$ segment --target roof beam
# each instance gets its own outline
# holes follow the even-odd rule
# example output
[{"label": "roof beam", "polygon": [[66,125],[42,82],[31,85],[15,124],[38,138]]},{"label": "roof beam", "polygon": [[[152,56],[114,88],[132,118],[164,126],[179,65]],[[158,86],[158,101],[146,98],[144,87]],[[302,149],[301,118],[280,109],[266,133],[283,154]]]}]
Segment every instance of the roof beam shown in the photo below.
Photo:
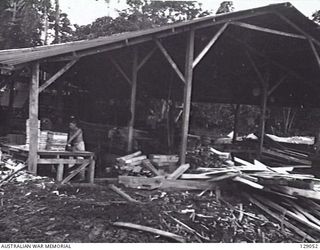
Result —
[{"label": "roof beam", "polygon": [[124,78],[130,85],[132,85],[132,81],[127,75],[122,68],[114,59],[111,55],[110,58],[110,59],[113,65],[114,65]]},{"label": "roof beam", "polygon": [[210,49],[215,43],[223,33],[226,29],[228,27],[229,23],[225,23],[220,29],[212,38],[209,42],[199,54],[193,62],[192,66],[194,69],[197,65],[208,52]]},{"label": "roof beam", "polygon": [[158,47],[167,60],[178,76],[182,81],[184,83],[186,82],[185,77],[181,72],[177,65],[167,51],[163,46],[159,40],[157,39],[155,39],[155,42]]},{"label": "roof beam", "polygon": [[316,49],[312,40],[310,38],[309,40],[310,46],[315,57],[318,65],[319,67],[320,70],[320,57]]},{"label": "roof beam", "polygon": [[141,61],[138,65],[137,68],[138,72],[146,62],[150,59],[157,49],[157,47],[154,47]]},{"label": "roof beam", "polygon": [[244,42],[230,35],[227,35],[231,38],[244,46],[250,51],[264,58],[270,63],[274,65],[283,70],[289,74],[302,81],[310,86],[314,87],[314,86],[305,80],[302,76],[298,74],[294,71],[286,66],[278,62],[271,59],[263,53],[257,50],[251,46]]},{"label": "roof beam", "polygon": [[[159,39],[189,31],[190,27],[188,26],[186,27],[181,24],[181,26],[170,29],[170,32],[165,32],[168,30],[162,30],[156,33],[152,34],[148,36],[146,35],[136,38],[131,38],[127,39],[127,42],[121,41],[115,43],[111,45],[101,45],[98,49],[97,47],[80,51],[77,51],[77,56],[80,57],[88,56],[113,50],[118,49],[124,47],[136,45],[145,42],[152,41],[154,38]],[[223,24],[227,22],[240,20],[245,19],[252,17],[260,16],[273,13],[269,11],[261,11],[259,12],[246,14],[241,16],[231,17],[227,20],[215,20],[219,18],[215,16],[211,19],[205,20],[208,22],[201,22],[192,24],[192,29],[196,30],[209,27]],[[52,58],[43,59],[47,62],[55,61],[60,60],[71,60],[75,58],[69,53],[69,55],[64,54],[60,56],[52,56]]]},{"label": "roof beam", "polygon": [[283,36],[300,39],[307,39],[306,36],[302,35],[300,35],[292,33],[285,32],[281,31],[258,26],[246,23],[240,22],[231,22],[230,24],[244,28],[258,31],[272,34],[277,35]]},{"label": "roof beam", "polygon": [[55,74],[52,77],[39,87],[39,93],[40,93],[48,87],[60,77],[74,65],[79,59],[74,59],[68,63],[63,67]]},{"label": "roof beam", "polygon": [[306,37],[311,40],[316,44],[319,46],[320,46],[320,42],[316,39],[307,33],[302,29],[286,17],[281,14],[277,12],[273,12],[273,14],[277,15],[279,17],[295,29]]}]

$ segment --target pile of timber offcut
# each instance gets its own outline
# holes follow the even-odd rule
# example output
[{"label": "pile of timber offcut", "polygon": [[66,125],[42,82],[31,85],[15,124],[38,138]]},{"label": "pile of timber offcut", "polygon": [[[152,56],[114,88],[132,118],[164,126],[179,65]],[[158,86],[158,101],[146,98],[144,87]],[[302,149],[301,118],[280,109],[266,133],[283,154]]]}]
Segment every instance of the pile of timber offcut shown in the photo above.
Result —
[{"label": "pile of timber offcut", "polygon": [[311,166],[311,162],[309,158],[310,153],[312,153],[309,146],[303,150],[299,150],[287,147],[287,146],[274,139],[275,136],[271,137],[271,135],[268,135],[264,137],[265,139],[265,146],[262,151],[262,159],[268,162],[268,164],[276,166],[281,166],[290,164],[291,165],[298,165],[302,166],[306,168]]},{"label": "pile of timber offcut", "polygon": [[119,182],[127,187],[133,188],[153,190],[153,189],[170,190],[202,190],[205,192],[209,190],[215,190],[217,195],[223,187],[233,188],[237,191],[243,191],[244,196],[252,203],[270,216],[279,221],[282,225],[295,232],[308,241],[315,241],[320,238],[320,180],[311,175],[290,173],[294,167],[270,167],[256,160],[252,163],[236,157],[231,158],[230,154],[225,152],[221,152],[212,148],[205,149],[211,154],[215,154],[214,158],[219,159],[222,163],[220,168],[213,165],[210,167],[198,167],[185,164],[178,167],[174,172],[163,175],[159,174],[157,167],[151,164],[153,177],[137,176],[119,176]]},{"label": "pile of timber offcut", "polygon": [[229,162],[227,161],[231,159],[231,154],[229,153],[225,153],[218,151],[213,148],[207,147],[201,147],[199,148],[194,150],[187,153],[187,161],[190,163],[191,167],[195,167],[214,168],[219,168],[229,166]]},{"label": "pile of timber offcut", "polygon": [[140,150],[136,152],[122,157],[117,158],[115,167],[122,175],[139,176],[146,176],[148,177],[153,175],[151,174],[160,175],[165,175],[165,172],[169,172],[171,168],[176,168],[179,158],[177,155],[159,155],[153,154],[148,157],[145,154],[144,156]]}]

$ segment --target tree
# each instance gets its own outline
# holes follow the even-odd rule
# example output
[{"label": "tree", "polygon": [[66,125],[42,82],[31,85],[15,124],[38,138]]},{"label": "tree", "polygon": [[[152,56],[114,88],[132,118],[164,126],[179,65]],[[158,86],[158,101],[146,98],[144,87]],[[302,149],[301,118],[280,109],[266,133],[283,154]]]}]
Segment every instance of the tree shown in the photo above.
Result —
[{"label": "tree", "polygon": [[312,20],[317,23],[320,24],[320,10],[317,11],[312,14]]},{"label": "tree", "polygon": [[208,11],[203,11],[200,4],[195,2],[183,1],[158,1],[136,0],[128,0],[127,3],[129,7],[126,9],[118,11],[119,16],[115,18],[112,18],[108,16],[96,19],[92,24],[80,26],[76,25],[75,26],[74,40],[88,39],[102,36],[106,36],[117,33],[132,31],[156,27],[185,20],[190,20],[194,18],[204,16],[211,13]]},{"label": "tree", "polygon": [[41,38],[40,40],[41,32],[41,19],[40,14],[35,6],[38,1],[34,0],[27,1],[21,0],[6,0],[2,2],[0,12],[1,10],[1,28],[0,26],[1,42],[0,47],[3,49],[11,48],[15,48],[29,46],[35,46],[41,44]]},{"label": "tree", "polygon": [[[0,3],[0,49],[18,48],[36,46],[48,43],[52,32],[54,21],[54,16],[55,12],[50,0],[1,0]],[[72,33],[71,24],[65,13],[61,13],[59,25],[60,36],[62,41],[67,41]]]},{"label": "tree", "polygon": [[216,14],[219,14],[231,12],[234,10],[233,1],[223,1],[220,5],[220,6],[217,11]]}]

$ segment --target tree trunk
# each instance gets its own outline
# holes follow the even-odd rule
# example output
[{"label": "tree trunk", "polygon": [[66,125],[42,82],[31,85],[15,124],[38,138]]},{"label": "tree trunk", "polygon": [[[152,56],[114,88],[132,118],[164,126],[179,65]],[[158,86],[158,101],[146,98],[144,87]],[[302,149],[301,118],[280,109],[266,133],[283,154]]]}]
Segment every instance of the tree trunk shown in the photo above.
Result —
[{"label": "tree trunk", "polygon": [[60,41],[59,30],[60,14],[60,7],[59,0],[55,0],[55,39],[54,43],[58,43],[62,42]]}]

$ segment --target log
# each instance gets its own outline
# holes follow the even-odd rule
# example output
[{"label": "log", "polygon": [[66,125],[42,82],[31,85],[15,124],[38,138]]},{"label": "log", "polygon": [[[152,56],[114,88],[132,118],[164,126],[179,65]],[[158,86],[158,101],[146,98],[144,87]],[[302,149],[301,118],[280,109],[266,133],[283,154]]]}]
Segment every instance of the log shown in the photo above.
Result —
[{"label": "log", "polygon": [[312,237],[297,227],[287,221],[286,221],[281,217],[275,213],[273,212],[257,200],[247,194],[244,194],[251,203],[252,203],[268,214],[275,219],[288,228],[293,232],[299,235],[304,239],[306,239],[312,242],[317,242],[317,240]]},{"label": "log", "polygon": [[133,229],[135,229],[151,233],[165,237],[169,238],[181,243],[185,243],[186,241],[182,236],[161,230],[149,227],[131,223],[120,222],[116,222],[112,224],[115,226],[128,228]]},{"label": "log", "polygon": [[179,167],[172,173],[167,177],[167,179],[174,180],[178,179],[180,176],[190,168],[190,164],[184,164]]},{"label": "log", "polygon": [[130,202],[137,203],[141,203],[141,202],[134,199],[127,194],[119,188],[112,184],[109,184],[108,187],[112,190],[118,194],[123,198]]}]

